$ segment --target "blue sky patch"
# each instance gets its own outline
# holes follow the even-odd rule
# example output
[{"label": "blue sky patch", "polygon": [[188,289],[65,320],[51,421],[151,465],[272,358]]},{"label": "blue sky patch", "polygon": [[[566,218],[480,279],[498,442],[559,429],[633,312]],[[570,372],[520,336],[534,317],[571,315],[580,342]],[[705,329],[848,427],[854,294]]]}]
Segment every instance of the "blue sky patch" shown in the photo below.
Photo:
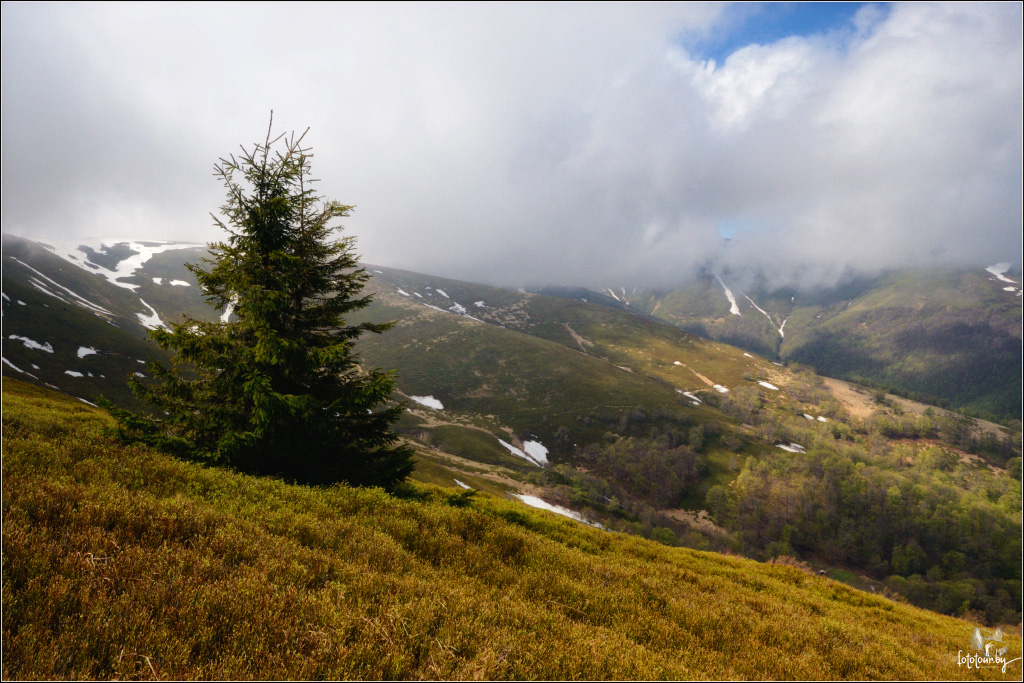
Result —
[{"label": "blue sky patch", "polygon": [[684,45],[692,56],[704,59],[713,59],[720,65],[735,51],[750,44],[768,45],[791,36],[823,35],[832,31],[848,29],[854,16],[863,6],[874,3],[850,2],[792,2],[788,3],[740,3],[729,6],[725,11],[718,27],[707,38]]}]

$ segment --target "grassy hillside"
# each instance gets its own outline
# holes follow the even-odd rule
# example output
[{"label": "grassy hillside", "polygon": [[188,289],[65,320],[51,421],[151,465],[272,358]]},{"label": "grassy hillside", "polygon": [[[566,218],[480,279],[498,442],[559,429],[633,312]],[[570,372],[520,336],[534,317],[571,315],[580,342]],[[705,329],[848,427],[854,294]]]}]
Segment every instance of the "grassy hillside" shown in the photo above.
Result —
[{"label": "grassy hillside", "polygon": [[[422,454],[419,479],[451,486],[456,479],[492,493],[519,492],[571,509],[611,529],[697,549],[739,552],[759,560],[791,555],[861,586],[897,590],[916,604],[954,615],[974,614],[988,623],[1019,620],[1020,594],[1020,434],[845,386],[691,334],[616,302],[618,310],[577,300],[530,294],[372,266],[375,301],[364,315],[399,323],[385,335],[365,335],[357,345],[364,365],[398,370],[398,398],[433,396],[433,409],[411,400],[397,428]],[[91,400],[90,388],[124,400],[126,374],[138,372],[148,344],[80,307],[47,308],[29,296],[51,298],[15,277],[5,269],[4,327],[53,347],[54,354],[5,339],[5,359],[76,396]],[[176,250],[152,258],[133,280],[166,320],[174,319],[176,306],[201,307],[196,287],[168,284],[189,279],[180,262],[187,252]],[[513,452],[528,445],[548,449],[545,468]],[[99,280],[94,296],[128,292]],[[97,351],[80,359],[75,350],[84,343]],[[67,368],[80,368],[81,378],[63,374]],[[4,376],[25,376],[4,365]]]},{"label": "grassy hillside", "polygon": [[[643,291],[629,298],[631,307],[708,338],[723,341],[768,357],[795,361],[814,367],[820,374],[869,384],[932,403],[1008,420],[1021,418],[1021,306],[1019,274],[1013,287],[983,269],[932,268],[927,270],[899,271],[872,278],[860,278],[830,289],[803,291],[755,286],[746,291],[726,279],[737,301],[739,315],[731,314],[722,285],[711,275],[672,291]],[[784,335],[778,331],[785,321]]]},{"label": "grassy hillside", "polygon": [[71,265],[30,242],[4,236],[3,269],[3,340],[4,374],[28,378],[86,400],[95,400],[100,393],[124,405],[136,405],[126,379],[136,372],[147,372],[142,362],[156,357],[167,363],[168,356],[147,338],[148,330],[139,323],[138,313],[150,314],[130,291],[110,285],[105,279]]},{"label": "grassy hillside", "polygon": [[[599,679],[734,678],[1006,679],[998,669],[969,669],[956,663],[957,652],[968,650],[974,624],[901,605],[789,567],[664,546],[592,528],[483,494],[470,499],[436,487],[413,484],[402,499],[371,490],[305,488],[185,463],[149,451],[119,447],[101,433],[109,419],[82,403],[14,381],[5,381],[3,417],[3,678],[508,678]],[[1020,636],[1003,634],[1007,658],[1020,657]],[[1020,661],[1010,664],[1007,675],[1019,676]]]},{"label": "grassy hillside", "polygon": [[1021,411],[1021,299],[1007,292],[984,271],[938,270],[925,273],[914,272],[893,274],[881,279],[871,290],[841,306],[807,308],[794,315],[782,351],[783,357],[811,365],[825,374],[899,390],[902,394],[969,410],[980,414],[1020,419]]}]

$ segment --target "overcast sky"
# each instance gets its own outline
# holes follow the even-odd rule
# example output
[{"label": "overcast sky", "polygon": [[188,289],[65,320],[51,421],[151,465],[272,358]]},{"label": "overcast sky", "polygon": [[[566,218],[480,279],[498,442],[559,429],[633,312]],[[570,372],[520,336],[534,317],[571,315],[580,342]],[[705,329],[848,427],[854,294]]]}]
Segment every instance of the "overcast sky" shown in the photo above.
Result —
[{"label": "overcast sky", "polygon": [[1022,10],[1016,3],[857,5],[581,4],[351,4],[2,4],[2,231],[43,239],[121,237],[207,241],[222,238],[209,217],[224,198],[211,169],[218,158],[262,138],[272,109],[277,130],[306,129],[315,153],[313,169],[324,195],[358,207],[345,224],[366,261],[502,285],[583,284],[591,286],[673,284],[709,262],[737,272],[760,267],[775,275],[832,278],[843,272],[934,263],[984,264],[1020,260],[1022,238]]}]

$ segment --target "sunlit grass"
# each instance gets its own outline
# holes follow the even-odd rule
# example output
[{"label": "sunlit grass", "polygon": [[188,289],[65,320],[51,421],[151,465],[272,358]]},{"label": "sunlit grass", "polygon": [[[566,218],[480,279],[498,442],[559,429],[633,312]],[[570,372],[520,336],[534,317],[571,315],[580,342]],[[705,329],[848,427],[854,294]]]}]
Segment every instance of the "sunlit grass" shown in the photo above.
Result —
[{"label": "sunlit grass", "polygon": [[[698,678],[959,678],[979,675],[955,664],[956,651],[967,649],[974,625],[872,596],[794,568],[663,546],[635,537],[608,533],[481,493],[466,507],[448,490],[417,483],[405,498],[340,486],[318,490],[186,463],[142,449],[122,447],[103,434],[108,418],[82,403],[5,380],[3,414],[3,678],[432,678],[675,679]],[[1020,638],[1006,636],[1014,657],[1020,654]],[[984,670],[982,676],[1004,679],[999,670]]]}]

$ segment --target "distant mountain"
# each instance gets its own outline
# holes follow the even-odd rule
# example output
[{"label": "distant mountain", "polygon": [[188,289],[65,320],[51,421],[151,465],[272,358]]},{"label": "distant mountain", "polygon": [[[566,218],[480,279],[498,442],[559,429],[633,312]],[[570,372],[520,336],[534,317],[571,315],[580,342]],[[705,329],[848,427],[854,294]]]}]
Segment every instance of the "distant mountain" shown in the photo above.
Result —
[{"label": "distant mountain", "polygon": [[[1004,419],[1020,419],[1022,408],[1022,308],[1020,272],[1010,272],[1007,263],[985,269],[940,268],[892,272],[877,277],[856,279],[840,286],[810,291],[739,286],[726,275],[706,274],[689,285],[671,290],[614,290],[590,294],[595,303],[608,304],[608,293],[615,293],[614,305],[657,317],[696,334],[727,343],[770,358],[810,365],[822,374],[868,384],[920,400]],[[587,298],[587,291],[572,291],[571,298]],[[564,292],[552,288],[548,292],[565,297]]]},{"label": "distant mountain", "polygon": [[[562,288],[557,296],[508,290],[367,264],[374,304],[350,320],[396,321],[392,331],[360,338],[356,345],[363,365],[397,371],[396,399],[407,403],[398,430],[417,452],[416,479],[451,487],[469,487],[670,544],[743,553],[761,559],[791,555],[823,568],[843,568],[839,576],[863,588],[890,588],[925,606],[951,613],[979,610],[991,621],[1020,620],[1020,432],[885,395],[773,361],[777,349],[763,355],[696,335],[659,319],[683,300],[702,306],[708,320],[761,325],[784,340],[813,328],[808,311],[839,322],[859,309],[882,310],[885,288],[865,285],[843,302],[792,295],[758,298],[715,278],[698,288],[653,300],[651,293],[620,289],[603,294]],[[62,247],[3,237],[3,374],[54,388],[88,402],[101,393],[121,404],[134,405],[125,382],[134,373],[149,373],[141,361],[168,358],[146,338],[147,328],[179,319],[183,312],[209,321],[230,319],[230,312],[207,307],[185,262],[197,263],[207,252],[193,245],[129,242]],[[898,281],[891,285],[904,302],[909,286]],[[897,319],[879,333],[907,322]],[[973,531],[986,528],[985,543]]]}]

